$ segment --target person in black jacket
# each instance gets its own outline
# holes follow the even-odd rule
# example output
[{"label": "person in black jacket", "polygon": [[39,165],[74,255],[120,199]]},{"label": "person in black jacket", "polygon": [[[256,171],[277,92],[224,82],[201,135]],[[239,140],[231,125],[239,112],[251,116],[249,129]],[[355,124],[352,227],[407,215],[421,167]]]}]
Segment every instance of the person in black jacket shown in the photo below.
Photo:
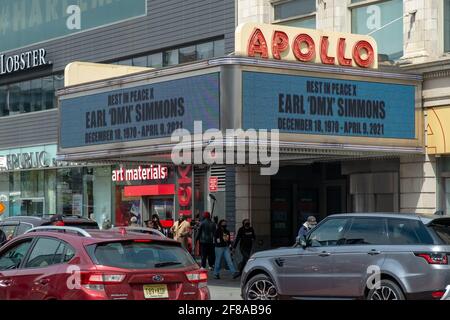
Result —
[{"label": "person in black jacket", "polygon": [[221,220],[218,225],[215,235],[214,239],[216,260],[215,259],[214,278],[216,279],[220,279],[220,272],[222,263],[222,259],[225,259],[227,265],[230,271],[233,275],[233,279],[237,278],[241,275],[237,271],[232,260],[231,255],[230,249],[231,245],[230,238],[230,233],[227,228],[227,220]]},{"label": "person in black jacket", "polygon": [[236,238],[233,245],[233,249],[236,249],[237,245],[239,244],[240,251],[242,256],[242,260],[239,265],[239,271],[241,274],[250,257],[253,245],[253,242],[256,238],[254,230],[250,223],[250,219],[244,219],[242,223],[242,227],[238,231]]},{"label": "person in black jacket", "polygon": [[202,268],[206,268],[206,263],[208,260],[209,268],[213,271],[215,260],[214,237],[216,229],[216,225],[211,219],[211,214],[208,212],[204,212],[203,217],[204,218],[200,224],[196,233],[195,242],[199,241],[200,245],[201,264]]}]

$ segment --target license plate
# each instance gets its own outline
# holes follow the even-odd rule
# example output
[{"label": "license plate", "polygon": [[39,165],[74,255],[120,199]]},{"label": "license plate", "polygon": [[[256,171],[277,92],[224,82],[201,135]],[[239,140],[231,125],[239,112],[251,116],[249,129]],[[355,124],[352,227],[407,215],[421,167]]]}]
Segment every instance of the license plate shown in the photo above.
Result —
[{"label": "license plate", "polygon": [[167,298],[169,297],[167,285],[163,285],[157,284],[159,285],[144,285],[144,297],[147,299],[158,299]]}]

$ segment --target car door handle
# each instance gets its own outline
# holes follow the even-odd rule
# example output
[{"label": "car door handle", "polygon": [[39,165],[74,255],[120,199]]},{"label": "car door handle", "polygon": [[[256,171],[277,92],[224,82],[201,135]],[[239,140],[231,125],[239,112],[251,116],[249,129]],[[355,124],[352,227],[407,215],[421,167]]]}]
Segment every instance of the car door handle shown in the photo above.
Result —
[{"label": "car door handle", "polygon": [[328,252],[325,251],[321,253],[318,255],[321,257],[329,257],[331,254]]},{"label": "car door handle", "polygon": [[373,249],[367,253],[370,255],[377,255],[381,254],[381,252],[377,250]]},{"label": "car door handle", "polygon": [[0,287],[10,287],[12,285],[13,281],[9,279],[4,279],[6,280],[0,280]]}]

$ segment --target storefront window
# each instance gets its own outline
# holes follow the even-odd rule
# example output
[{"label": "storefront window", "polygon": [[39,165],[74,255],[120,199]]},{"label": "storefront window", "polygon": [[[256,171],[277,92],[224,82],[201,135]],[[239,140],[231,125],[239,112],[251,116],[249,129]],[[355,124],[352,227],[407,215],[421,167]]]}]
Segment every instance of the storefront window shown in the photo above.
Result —
[{"label": "storefront window", "polygon": [[357,4],[351,6],[352,24],[352,33],[372,36],[376,41],[378,45],[378,51],[381,56],[380,60],[384,61],[388,60],[393,61],[397,60],[403,56],[403,0],[392,0],[381,2],[368,3],[361,6],[356,5],[362,0],[352,0],[352,4]]},{"label": "storefront window", "polygon": [[9,216],[9,173],[0,173],[0,203],[3,204],[3,208],[4,207],[3,211],[0,211],[0,220],[5,217]]},{"label": "storefront window", "polygon": [[10,175],[10,194],[9,198],[10,216],[17,216],[22,215],[25,216],[40,216],[44,215],[46,211],[45,206],[44,190],[45,182],[44,170],[31,170],[29,171],[19,171],[15,172]]},{"label": "storefront window", "polygon": [[93,219],[101,226],[111,222],[111,206],[112,196],[111,167],[96,167],[90,170],[89,174],[85,176],[85,182],[86,186],[84,191],[86,195],[84,199],[88,199],[87,208],[88,206],[89,217]]},{"label": "storefront window", "polygon": [[137,218],[137,222],[139,225],[142,221],[141,210],[141,197],[126,197],[124,193],[124,185],[116,185],[114,189],[115,189],[114,202],[115,213],[115,217],[114,226],[128,226],[133,216]]},{"label": "storefront window", "polygon": [[59,169],[57,172],[57,213],[65,215],[82,215],[82,195],[83,197],[82,188],[83,188],[82,181],[82,175],[81,168],[70,168],[68,169]]}]

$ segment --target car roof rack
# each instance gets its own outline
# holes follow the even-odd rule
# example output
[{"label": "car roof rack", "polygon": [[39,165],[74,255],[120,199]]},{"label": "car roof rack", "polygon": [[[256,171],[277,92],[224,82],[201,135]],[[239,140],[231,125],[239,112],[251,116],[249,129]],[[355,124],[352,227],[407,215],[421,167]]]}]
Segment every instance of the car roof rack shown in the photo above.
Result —
[{"label": "car roof rack", "polygon": [[39,227],[36,227],[26,231],[25,234],[31,233],[34,232],[57,231],[66,233],[67,232],[72,232],[81,235],[81,236],[90,238],[92,237],[86,230],[79,228],[75,227],[57,226],[43,226]]}]

